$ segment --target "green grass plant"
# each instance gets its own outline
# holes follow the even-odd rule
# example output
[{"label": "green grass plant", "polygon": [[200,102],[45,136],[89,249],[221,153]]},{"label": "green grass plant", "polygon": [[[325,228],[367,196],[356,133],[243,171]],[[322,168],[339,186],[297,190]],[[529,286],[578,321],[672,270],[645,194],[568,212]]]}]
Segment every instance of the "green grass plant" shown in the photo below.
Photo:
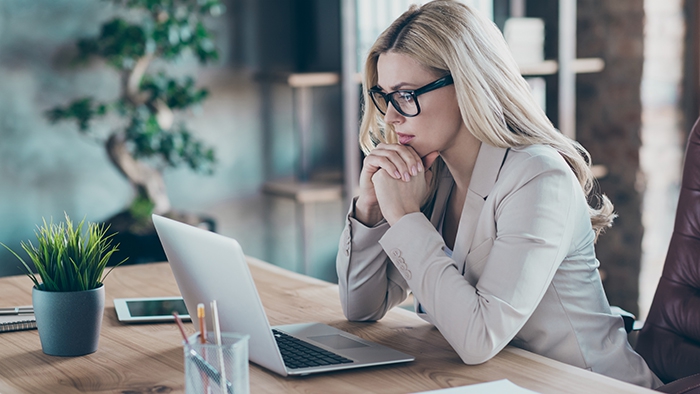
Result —
[{"label": "green grass plant", "polygon": [[[37,247],[31,242],[21,242],[21,246],[28,255],[36,268],[36,275],[28,263],[5,244],[0,243],[21,261],[27,274],[37,289],[46,291],[61,292],[90,290],[101,286],[104,280],[111,271],[103,274],[111,255],[118,250],[118,245],[112,245],[112,239],[115,234],[107,234],[109,227],[103,224],[91,223],[85,223],[85,218],[75,226],[67,214],[65,214],[65,221],[56,224],[52,221],[48,223],[43,218],[43,226],[39,226],[35,232],[37,239]],[[127,260],[126,259],[115,265],[112,269]],[[87,228],[83,231],[86,224]]]}]

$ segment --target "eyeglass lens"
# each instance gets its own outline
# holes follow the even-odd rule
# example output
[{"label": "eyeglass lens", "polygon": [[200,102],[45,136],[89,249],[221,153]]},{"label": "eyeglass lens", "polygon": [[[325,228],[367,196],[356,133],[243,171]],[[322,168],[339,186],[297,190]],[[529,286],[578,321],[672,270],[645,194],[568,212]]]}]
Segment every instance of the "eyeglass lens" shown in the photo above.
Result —
[{"label": "eyeglass lens", "polygon": [[388,95],[377,91],[371,91],[370,93],[375,104],[381,113],[385,116],[388,106],[388,102],[391,102],[392,104],[398,112],[405,116],[415,116],[418,112],[417,104],[413,93],[408,91],[397,91]]},{"label": "eyeglass lens", "polygon": [[452,84],[453,80],[450,74],[415,90],[399,90],[386,94],[382,92],[376,87],[369,90],[370,96],[375,105],[382,115],[386,115],[389,102],[393,105],[396,110],[404,116],[411,117],[418,115],[420,111],[417,97],[423,94],[440,88]]}]

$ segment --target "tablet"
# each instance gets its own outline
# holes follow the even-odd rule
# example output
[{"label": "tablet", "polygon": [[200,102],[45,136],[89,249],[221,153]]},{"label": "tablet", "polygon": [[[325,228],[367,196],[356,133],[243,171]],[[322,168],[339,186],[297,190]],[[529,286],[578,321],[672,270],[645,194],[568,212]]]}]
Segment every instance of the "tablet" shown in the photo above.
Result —
[{"label": "tablet", "polygon": [[129,323],[152,322],[165,322],[174,321],[173,312],[177,312],[182,320],[189,320],[190,317],[182,297],[148,297],[144,298],[118,298],[114,299],[114,305],[117,315],[119,321]]}]

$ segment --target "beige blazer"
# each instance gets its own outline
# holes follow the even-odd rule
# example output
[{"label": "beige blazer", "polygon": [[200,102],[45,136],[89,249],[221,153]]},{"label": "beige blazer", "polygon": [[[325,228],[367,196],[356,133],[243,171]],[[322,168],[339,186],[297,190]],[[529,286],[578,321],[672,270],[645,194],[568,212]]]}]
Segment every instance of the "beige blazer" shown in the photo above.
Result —
[{"label": "beige blazer", "polygon": [[482,143],[469,187],[451,257],[439,231],[453,180],[446,168],[441,174],[430,220],[422,213],[408,214],[390,227],[384,220],[370,229],[354,219],[354,204],[351,208],[340,241],[337,263],[341,302],[348,320],[378,320],[391,308],[405,300],[409,290],[413,293],[419,315],[436,326],[466,364],[479,364],[488,360],[509,344],[573,365],[646,387],[658,387],[661,383],[629,345],[621,317],[612,314],[600,279],[587,203],[575,176],[561,156],[551,147],[538,145],[506,150]]}]

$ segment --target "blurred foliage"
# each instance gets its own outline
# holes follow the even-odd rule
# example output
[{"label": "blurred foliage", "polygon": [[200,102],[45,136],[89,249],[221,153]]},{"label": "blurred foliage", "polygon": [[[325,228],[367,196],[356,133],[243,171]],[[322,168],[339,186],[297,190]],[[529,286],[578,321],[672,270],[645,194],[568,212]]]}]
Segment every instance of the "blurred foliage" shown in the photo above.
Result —
[{"label": "blurred foliage", "polygon": [[[64,120],[75,120],[81,134],[91,134],[92,121],[112,113],[125,120],[125,127],[113,133],[122,133],[130,153],[136,160],[149,160],[161,168],[186,166],[198,172],[210,174],[216,161],[213,149],[202,142],[180,121],[172,122],[174,111],[181,111],[200,104],[207,96],[207,90],[196,88],[194,79],[190,77],[178,80],[170,77],[162,70],[152,75],[147,70],[152,60],[159,59],[170,62],[186,54],[192,54],[203,64],[219,58],[210,34],[204,26],[203,19],[209,16],[218,16],[224,11],[224,7],[219,0],[105,0],[122,7],[129,18],[116,17],[102,25],[98,37],[80,39],[77,43],[79,61],[84,62],[99,57],[120,73],[122,78],[122,94],[114,102],[99,102],[91,97],[79,98],[66,105],[47,110],[46,117],[53,123]],[[160,120],[164,115],[172,121]],[[130,81],[134,79],[136,83],[131,88]]]},{"label": "blurred foliage", "polygon": [[150,216],[153,210],[154,205],[143,193],[139,193],[135,199],[132,202],[128,209],[128,211],[132,218],[135,218],[137,226],[146,227],[150,221]]}]

